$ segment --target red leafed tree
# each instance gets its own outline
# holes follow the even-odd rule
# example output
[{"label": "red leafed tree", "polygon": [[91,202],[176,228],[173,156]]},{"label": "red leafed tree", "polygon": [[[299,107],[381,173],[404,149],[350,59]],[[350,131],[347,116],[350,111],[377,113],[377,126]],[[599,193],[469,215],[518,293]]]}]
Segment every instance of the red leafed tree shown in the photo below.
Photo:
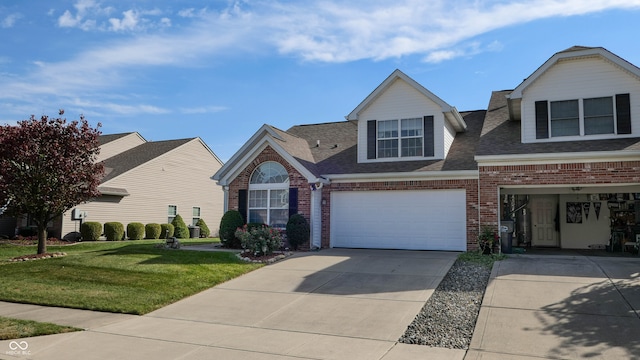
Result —
[{"label": "red leafed tree", "polygon": [[[99,151],[98,139],[100,123],[94,130],[81,115],[79,121],[66,122],[63,118],[52,119],[43,115],[39,120],[32,115],[29,120],[19,121],[16,126],[8,125],[0,126],[0,207],[9,202],[6,213],[17,216],[28,214],[37,226],[38,234],[38,254],[46,253],[47,223],[77,205],[91,198],[99,195],[98,186],[104,174],[103,164],[95,162]],[[61,109],[60,116],[64,113]]]}]

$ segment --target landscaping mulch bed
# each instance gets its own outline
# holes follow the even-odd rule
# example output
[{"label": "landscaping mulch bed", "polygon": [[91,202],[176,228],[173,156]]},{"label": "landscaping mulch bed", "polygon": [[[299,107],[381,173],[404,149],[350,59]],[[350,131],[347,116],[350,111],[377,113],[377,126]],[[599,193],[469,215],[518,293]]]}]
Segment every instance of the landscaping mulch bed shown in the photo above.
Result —
[{"label": "landscaping mulch bed", "polygon": [[261,256],[257,256],[250,252],[246,251],[236,254],[241,260],[248,262],[257,263],[261,263],[270,264],[283,259],[294,254],[292,252],[287,251],[283,252],[275,252],[269,255]]},{"label": "landscaping mulch bed", "polygon": [[15,257],[9,260],[11,262],[29,261],[34,260],[39,260],[53,258],[63,257],[67,255],[65,252],[53,252],[55,253],[33,254],[26,255]]},{"label": "landscaping mulch bed", "polygon": [[[30,238],[24,238],[22,239],[0,239],[0,244],[5,244],[21,246],[32,246],[38,244],[38,240]],[[51,238],[46,241],[47,246],[60,246],[76,244],[76,242],[72,242],[58,239],[55,238]]]}]

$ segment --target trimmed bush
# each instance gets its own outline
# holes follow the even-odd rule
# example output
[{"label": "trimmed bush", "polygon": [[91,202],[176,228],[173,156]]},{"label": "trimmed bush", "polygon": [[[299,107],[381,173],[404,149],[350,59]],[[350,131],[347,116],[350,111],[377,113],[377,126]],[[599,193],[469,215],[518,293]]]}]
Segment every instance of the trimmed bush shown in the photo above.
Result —
[{"label": "trimmed bush", "polygon": [[208,238],[210,234],[210,230],[203,219],[201,218],[197,221],[196,226],[198,226],[200,229],[200,237],[204,238]]},{"label": "trimmed bush", "polygon": [[279,230],[260,224],[260,227],[252,227],[245,225],[236,231],[235,236],[241,240],[242,247],[257,256],[269,255],[273,253],[273,251],[282,247],[283,242]]},{"label": "trimmed bush", "polygon": [[127,225],[127,235],[130,240],[140,240],[144,238],[145,228],[144,224],[137,222],[132,222]]},{"label": "trimmed bush", "polygon": [[240,240],[235,237],[236,230],[244,225],[244,220],[240,212],[236,210],[228,210],[223,216],[220,223],[219,234],[220,240],[223,246],[230,248],[241,248],[241,244]]},{"label": "trimmed bush", "polygon": [[162,232],[161,231],[162,229],[160,224],[154,223],[150,223],[145,225],[145,238],[148,239],[159,239]]},{"label": "trimmed bush", "polygon": [[108,222],[104,224],[104,232],[105,236],[108,241],[118,241],[123,240],[124,236],[124,227],[122,223],[118,222]]},{"label": "trimmed bush", "polygon": [[102,225],[98,222],[83,222],[81,225],[80,230],[82,237],[85,241],[94,241],[99,239],[102,233]]},{"label": "trimmed bush", "polygon": [[294,250],[297,250],[299,245],[309,241],[310,235],[310,227],[306,219],[300,214],[293,214],[289,219],[287,223],[286,228],[287,239],[289,243]]},{"label": "trimmed bush", "polygon": [[161,228],[160,236],[164,238],[174,237],[174,231],[175,230],[173,225],[169,223],[163,223],[165,224],[160,224]]},{"label": "trimmed bush", "polygon": [[189,230],[186,224],[181,217],[178,213],[173,220],[172,224],[174,227],[174,236],[177,238],[182,239],[186,239],[190,238],[190,235]]}]

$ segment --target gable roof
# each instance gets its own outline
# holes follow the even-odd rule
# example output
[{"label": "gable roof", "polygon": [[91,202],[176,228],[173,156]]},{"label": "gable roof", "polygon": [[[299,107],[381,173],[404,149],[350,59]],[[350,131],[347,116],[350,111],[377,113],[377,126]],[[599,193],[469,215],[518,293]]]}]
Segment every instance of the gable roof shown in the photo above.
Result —
[{"label": "gable roof", "polygon": [[213,179],[217,181],[219,185],[227,185],[249,162],[253,160],[256,155],[266,147],[269,146],[281,156],[304,176],[311,181],[315,181],[318,176],[317,170],[307,141],[289,133],[272,126],[264,124],[214,175]]},{"label": "gable roof", "polygon": [[101,182],[103,184],[124,173],[164,154],[185,144],[199,138],[187,138],[174,140],[147,142],[109,158],[103,161],[105,169],[105,175]]},{"label": "gable roof", "polygon": [[575,46],[556,53],[543,64],[512,91],[508,95],[508,99],[518,99],[522,98],[522,92],[545,73],[549,69],[560,61],[581,58],[597,56],[609,61],[631,74],[640,80],[640,68],[623,59],[602,47]]},{"label": "gable roof", "polygon": [[137,134],[140,138],[146,141],[142,136],[136,132],[127,132],[129,133],[109,134],[105,135],[101,135],[98,137],[98,141],[100,146],[104,145],[108,143],[116,140],[133,134]]},{"label": "gable roof", "polygon": [[493,91],[488,107],[475,159],[492,159],[502,157],[514,157],[518,158],[527,157],[538,157],[542,156],[560,158],[569,155],[575,158],[578,152],[586,156],[590,156],[615,152],[615,157],[625,153],[636,156],[640,155],[640,138],[607,139],[601,140],[587,140],[534,143],[521,143],[521,121],[509,121],[508,98],[512,90]]},{"label": "gable roof", "polygon": [[460,132],[466,130],[466,125],[463,118],[458,112],[456,108],[450,105],[398,69],[396,69],[370,94],[350,113],[344,117],[348,120],[359,120],[359,114],[382,95],[395,81],[399,79],[404,81],[416,90],[435,103],[439,106],[447,119],[449,121],[456,131]]}]

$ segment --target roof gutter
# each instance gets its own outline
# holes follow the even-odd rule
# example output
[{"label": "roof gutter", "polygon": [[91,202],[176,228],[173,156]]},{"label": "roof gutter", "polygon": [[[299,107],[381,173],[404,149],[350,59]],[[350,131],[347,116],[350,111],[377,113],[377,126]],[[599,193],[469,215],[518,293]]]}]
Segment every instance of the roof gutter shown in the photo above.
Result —
[{"label": "roof gutter", "polygon": [[478,179],[479,175],[479,170],[460,170],[458,171],[434,171],[412,172],[369,173],[357,174],[333,174],[325,175],[323,176],[333,183],[362,182],[385,181],[404,181],[427,180],[457,180]]}]

